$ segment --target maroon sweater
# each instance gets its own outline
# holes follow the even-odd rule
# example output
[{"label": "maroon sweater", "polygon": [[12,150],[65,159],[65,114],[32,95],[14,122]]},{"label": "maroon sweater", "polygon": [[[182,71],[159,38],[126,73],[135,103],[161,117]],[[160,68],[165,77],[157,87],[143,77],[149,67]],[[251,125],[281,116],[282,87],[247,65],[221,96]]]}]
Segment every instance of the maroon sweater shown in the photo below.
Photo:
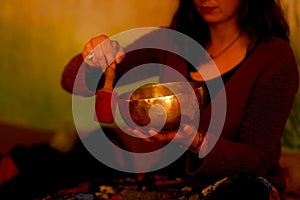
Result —
[{"label": "maroon sweater", "polygon": [[[299,74],[293,52],[288,43],[276,37],[274,37],[269,40],[261,42],[253,49],[239,67],[226,82],[225,87],[227,102],[227,109],[225,122],[221,136],[211,152],[202,160],[198,162],[202,164],[201,172],[209,177],[221,177],[239,174],[243,174],[266,177],[275,185],[283,188],[284,184],[281,178],[278,163],[281,150],[281,138],[285,124],[289,115],[299,83]],[[89,86],[88,80],[93,80],[89,78],[99,76],[98,70],[91,69],[83,63],[82,55],[78,55],[69,62],[64,71],[62,78],[62,85],[66,90],[75,94],[86,96],[90,96],[95,94],[95,88]],[[188,74],[188,66],[186,62],[173,56],[169,57],[155,50],[149,50],[146,55],[144,51],[128,53],[123,61],[117,69],[117,79],[130,69],[135,66],[145,63],[154,62],[166,64],[174,68],[187,78]],[[205,130],[210,122],[211,107],[207,106],[201,113],[200,129]],[[169,81],[164,71],[153,69],[138,75],[141,79],[152,75],[159,74],[161,81]],[[73,90],[74,81],[78,74],[77,84],[81,86]],[[211,102],[217,101],[219,97],[217,93]],[[83,64],[82,68],[79,67]]]}]

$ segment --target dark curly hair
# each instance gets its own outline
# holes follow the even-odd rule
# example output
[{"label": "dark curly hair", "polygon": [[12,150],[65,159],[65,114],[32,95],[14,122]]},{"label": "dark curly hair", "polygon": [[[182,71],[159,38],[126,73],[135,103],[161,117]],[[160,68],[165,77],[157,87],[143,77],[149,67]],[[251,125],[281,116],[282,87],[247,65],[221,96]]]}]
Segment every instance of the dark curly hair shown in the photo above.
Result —
[{"label": "dark curly hair", "polygon": [[[283,11],[280,4],[277,0],[241,0],[241,4],[240,9],[238,15],[238,21],[241,28],[243,30],[251,37],[249,38],[255,38],[261,41],[269,38],[273,36],[276,36],[288,41],[289,39],[289,29],[288,24],[283,14]],[[201,44],[204,45],[208,42],[209,38],[209,32],[208,25],[202,18],[198,12],[192,0],[179,0],[179,5],[177,10],[173,17],[169,28],[176,30],[189,36],[196,40]]]}]

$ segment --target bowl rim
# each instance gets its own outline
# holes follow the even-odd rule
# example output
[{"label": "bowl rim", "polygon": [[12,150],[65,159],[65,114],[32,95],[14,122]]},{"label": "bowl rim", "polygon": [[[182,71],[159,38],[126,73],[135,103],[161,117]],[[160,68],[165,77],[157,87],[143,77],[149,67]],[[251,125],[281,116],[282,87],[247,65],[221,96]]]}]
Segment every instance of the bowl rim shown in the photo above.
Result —
[{"label": "bowl rim", "polygon": [[205,85],[201,82],[168,82],[164,83],[148,83],[139,87],[134,90],[131,90],[118,95],[118,99],[124,101],[128,102],[131,101],[143,101],[148,99],[148,100],[152,99],[156,99],[164,97],[171,97],[175,96],[175,97],[180,94],[188,93],[186,90],[184,93],[184,91],[176,93],[171,90],[173,89],[170,89],[170,94],[157,97],[153,97],[136,99],[130,99],[130,98],[134,92],[142,88],[153,88],[157,86],[166,86],[167,89],[169,89],[168,85],[185,84],[189,84],[193,89],[194,90],[205,87],[203,86]]}]

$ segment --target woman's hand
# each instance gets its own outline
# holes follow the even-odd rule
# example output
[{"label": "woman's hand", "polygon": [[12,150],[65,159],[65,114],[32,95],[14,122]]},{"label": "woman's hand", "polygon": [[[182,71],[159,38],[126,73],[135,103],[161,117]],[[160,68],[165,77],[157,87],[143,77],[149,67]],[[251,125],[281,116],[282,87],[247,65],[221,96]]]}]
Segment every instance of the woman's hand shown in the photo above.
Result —
[{"label": "woman's hand", "polygon": [[109,65],[112,69],[115,69],[116,65],[122,61],[125,55],[124,54],[123,48],[120,46],[118,42],[114,40],[110,40],[108,36],[104,35],[100,35],[91,39],[88,43],[85,44],[84,49],[82,53],[82,55],[85,61],[89,66],[97,68],[101,68],[104,72]]},{"label": "woman's hand", "polygon": [[154,129],[146,130],[139,128],[134,129],[130,128],[126,129],[130,132],[136,137],[140,138],[147,142],[152,143],[164,143],[166,144],[172,141],[180,144],[189,148],[189,150],[193,151],[194,152],[199,152],[201,145],[204,136],[196,130],[194,126],[188,124],[184,124],[183,126],[184,127],[179,130],[169,131],[161,131],[159,132]]}]

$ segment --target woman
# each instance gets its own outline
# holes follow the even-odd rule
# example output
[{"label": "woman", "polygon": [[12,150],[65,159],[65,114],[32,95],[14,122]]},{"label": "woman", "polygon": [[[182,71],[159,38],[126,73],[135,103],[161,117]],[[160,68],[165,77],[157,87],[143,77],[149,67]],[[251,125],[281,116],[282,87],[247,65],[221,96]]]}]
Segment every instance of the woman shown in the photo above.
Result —
[{"label": "woman", "polygon": [[[227,98],[227,115],[221,137],[211,152],[204,158],[204,162],[198,174],[202,173],[209,177],[224,177],[239,174],[245,174],[265,177],[282,192],[284,187],[278,164],[278,160],[280,156],[280,139],[298,88],[298,73],[295,60],[291,49],[288,43],[289,30],[280,7],[275,0],[268,0],[264,1],[254,0],[182,0],[172,21],[170,28],[186,34],[196,40],[204,47],[218,67],[224,81]],[[100,68],[104,70],[111,63],[115,69],[114,59],[117,58],[117,78],[123,69],[133,65],[131,55],[123,55],[122,47],[115,53],[110,42],[101,43],[101,48],[97,48],[98,44],[107,39],[107,36],[102,35],[91,40],[86,44],[82,53],[69,63],[63,75],[62,84],[67,91],[72,91],[73,85],[69,75],[77,74],[78,66],[91,52],[96,53],[92,59],[85,59],[86,63],[93,69]],[[179,65],[186,70],[178,70],[191,81],[203,81],[201,75],[193,70],[187,65]],[[158,134],[146,140],[150,142],[169,142],[175,133],[171,132],[167,134]],[[196,137],[190,148],[195,152],[199,152],[204,137]],[[210,110],[208,105],[202,112],[201,119],[209,118]],[[208,122],[200,123],[199,130],[206,130]],[[85,92],[81,91],[82,96],[93,93],[86,88]],[[136,57],[147,59],[142,54]]]},{"label": "woman", "polygon": [[[281,148],[280,139],[298,88],[299,81],[297,67],[293,53],[288,43],[288,26],[277,3],[273,0],[180,0],[178,9],[171,22],[170,28],[190,36],[204,47],[217,66],[224,84],[224,88],[226,92],[227,102],[227,109],[225,122],[219,140],[205,158],[198,159],[198,152],[203,150],[209,142],[208,129],[211,112],[210,102],[214,102],[215,94],[208,100],[208,104],[201,112],[201,121],[198,129],[194,130],[193,126],[185,125],[181,133],[184,134],[197,130],[197,135],[184,155],[174,163],[164,169],[160,170],[160,173],[174,174],[196,178],[203,187],[227,177],[244,176],[264,177],[268,180],[280,191],[284,191],[284,183],[278,163]],[[154,50],[143,50],[124,54],[124,49],[118,45],[117,49],[114,42],[103,34],[90,40],[85,46],[83,52],[72,59],[65,69],[62,79],[62,85],[67,91],[84,96],[90,96],[95,94],[95,90],[102,87],[102,82],[95,88],[98,76],[103,71],[115,69],[116,81],[131,68],[145,63],[156,62],[172,66],[190,81],[216,81],[217,76],[209,80],[204,80],[200,73],[183,60],[169,55],[165,52]],[[177,133],[171,131],[163,134],[149,133],[154,136],[143,140],[147,143],[168,143]],[[170,81],[171,77],[157,69],[153,69],[138,75],[142,78],[158,74],[161,81]],[[128,47],[128,49],[142,41],[153,37],[153,32]],[[135,134],[139,135],[149,134],[138,130],[130,130]],[[184,42],[178,41],[173,45],[184,46]],[[115,78],[106,73],[106,79]],[[77,86],[73,87],[77,75]],[[82,62],[84,67],[79,71]],[[188,47],[184,48],[189,51]]]}]

